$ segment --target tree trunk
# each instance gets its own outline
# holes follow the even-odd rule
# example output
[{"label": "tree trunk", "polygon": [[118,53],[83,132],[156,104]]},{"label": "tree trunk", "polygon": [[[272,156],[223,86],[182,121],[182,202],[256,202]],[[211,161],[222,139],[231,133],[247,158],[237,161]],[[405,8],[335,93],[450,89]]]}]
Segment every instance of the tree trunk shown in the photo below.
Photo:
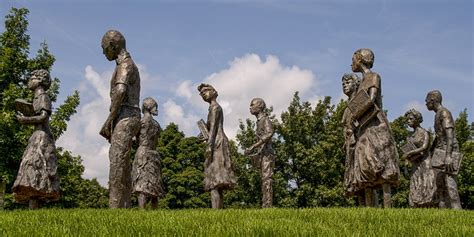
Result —
[{"label": "tree trunk", "polygon": [[0,180],[0,210],[3,210],[4,208],[4,198],[6,186],[6,182],[4,180]]}]

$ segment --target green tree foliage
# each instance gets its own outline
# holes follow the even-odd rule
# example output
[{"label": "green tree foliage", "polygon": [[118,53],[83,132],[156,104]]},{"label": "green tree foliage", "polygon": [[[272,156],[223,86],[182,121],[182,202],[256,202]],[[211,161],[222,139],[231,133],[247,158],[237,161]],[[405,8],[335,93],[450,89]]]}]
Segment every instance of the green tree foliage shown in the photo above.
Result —
[{"label": "green tree foliage", "polygon": [[162,131],[157,148],[161,157],[162,165],[162,174],[163,180],[166,190],[166,196],[159,201],[159,206],[163,208],[189,208],[208,207],[210,202],[209,194],[204,191],[203,181],[204,177],[203,171],[204,167],[204,152],[205,146],[197,137],[185,137],[176,124],[171,123]]},{"label": "green tree foliage", "polygon": [[411,164],[408,160],[400,159],[403,154],[401,151],[401,147],[406,143],[407,138],[411,133],[408,129],[404,114],[390,123],[391,128],[393,136],[395,140],[398,152],[400,156],[399,164],[400,170],[400,182],[398,187],[393,188],[392,193],[392,199],[394,207],[409,207],[408,200],[409,192]]},{"label": "green tree foliage", "polygon": [[458,175],[458,188],[462,206],[467,209],[474,209],[474,142],[471,138],[472,126],[472,122],[470,126],[467,119],[468,116],[467,109],[464,109],[455,120],[456,137],[459,143],[460,149],[463,155],[463,159],[461,164],[461,168]]}]

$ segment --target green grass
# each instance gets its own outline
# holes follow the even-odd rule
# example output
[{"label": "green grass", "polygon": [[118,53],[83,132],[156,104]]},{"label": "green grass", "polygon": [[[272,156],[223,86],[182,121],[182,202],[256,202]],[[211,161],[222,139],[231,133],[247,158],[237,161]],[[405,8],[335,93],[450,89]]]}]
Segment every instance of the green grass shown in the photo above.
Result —
[{"label": "green grass", "polygon": [[428,209],[395,209],[317,208],[315,209],[238,209],[216,210],[205,209],[144,211],[134,209],[130,210],[66,209],[48,209],[33,211],[20,210],[0,212],[0,236],[151,236],[303,236],[474,236],[474,211],[463,211]]}]

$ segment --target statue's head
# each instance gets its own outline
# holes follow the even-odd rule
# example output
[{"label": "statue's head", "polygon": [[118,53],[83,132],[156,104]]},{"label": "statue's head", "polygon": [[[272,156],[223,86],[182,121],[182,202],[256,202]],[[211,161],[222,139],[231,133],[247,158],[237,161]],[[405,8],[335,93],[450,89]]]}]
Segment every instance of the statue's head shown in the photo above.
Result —
[{"label": "statue's head", "polygon": [[158,115],[158,105],[156,101],[152,98],[150,97],[148,97],[144,99],[142,105],[142,113],[146,113],[144,112],[147,111],[151,113],[153,115]]},{"label": "statue's head", "polygon": [[30,73],[30,76],[28,81],[28,85],[27,85],[29,89],[34,90],[38,87],[42,87],[44,90],[48,90],[50,88],[52,80],[48,71],[43,69],[38,69],[40,70],[35,70]]},{"label": "statue's head", "polygon": [[257,115],[262,112],[266,109],[266,105],[263,99],[259,98],[253,98],[250,104],[250,113],[253,115]]},{"label": "statue's head", "polygon": [[343,75],[342,80],[342,85],[344,94],[348,96],[351,96],[352,93],[357,90],[358,86],[360,82],[360,78],[354,73],[347,73]]},{"label": "statue's head", "polygon": [[102,39],[101,44],[103,51],[103,53],[109,61],[115,60],[118,56],[122,50],[126,49],[126,42],[124,37],[119,31],[113,30],[108,30],[104,35]]},{"label": "statue's head", "polygon": [[423,122],[423,118],[421,113],[415,109],[411,109],[404,114],[406,115],[404,115],[408,125],[409,126],[413,128],[417,127]]},{"label": "statue's head", "polygon": [[374,61],[374,54],[371,49],[363,48],[362,49],[358,49],[353,55],[352,60],[352,71],[355,72],[363,72],[363,67],[368,68],[368,69],[372,68]]},{"label": "statue's head", "polygon": [[438,90],[434,90],[429,92],[428,93],[425,100],[426,104],[428,110],[433,111],[440,105],[442,104],[442,95],[440,91]]},{"label": "statue's head", "polygon": [[197,88],[200,93],[200,94],[204,101],[209,102],[213,99],[217,98],[218,94],[214,87],[208,84],[201,83]]}]

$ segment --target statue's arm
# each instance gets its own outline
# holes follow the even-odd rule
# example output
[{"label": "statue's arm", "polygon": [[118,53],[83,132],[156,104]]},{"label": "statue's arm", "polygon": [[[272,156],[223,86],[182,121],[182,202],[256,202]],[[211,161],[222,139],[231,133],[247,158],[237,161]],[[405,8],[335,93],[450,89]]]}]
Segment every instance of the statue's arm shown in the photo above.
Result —
[{"label": "statue's arm", "polygon": [[214,148],[215,140],[217,135],[218,117],[218,108],[217,106],[213,106],[211,110],[209,112],[208,120],[209,130],[209,134],[208,143],[207,141],[208,147],[210,147],[212,149]]},{"label": "statue's arm", "polygon": [[411,157],[412,156],[420,153],[427,150],[429,148],[429,144],[430,140],[428,131],[424,131],[423,136],[423,142],[422,146],[416,149],[411,151],[406,154],[407,157]]},{"label": "statue's arm", "polygon": [[49,118],[49,115],[47,111],[42,109],[39,115],[31,116],[16,115],[20,123],[23,124],[41,124],[47,122]]},{"label": "statue's arm", "polygon": [[260,137],[259,138],[259,142],[258,140],[256,144],[253,145],[256,147],[260,146],[264,144],[269,141],[272,137],[274,133],[273,125],[269,119],[265,119],[264,128],[265,133]]}]

